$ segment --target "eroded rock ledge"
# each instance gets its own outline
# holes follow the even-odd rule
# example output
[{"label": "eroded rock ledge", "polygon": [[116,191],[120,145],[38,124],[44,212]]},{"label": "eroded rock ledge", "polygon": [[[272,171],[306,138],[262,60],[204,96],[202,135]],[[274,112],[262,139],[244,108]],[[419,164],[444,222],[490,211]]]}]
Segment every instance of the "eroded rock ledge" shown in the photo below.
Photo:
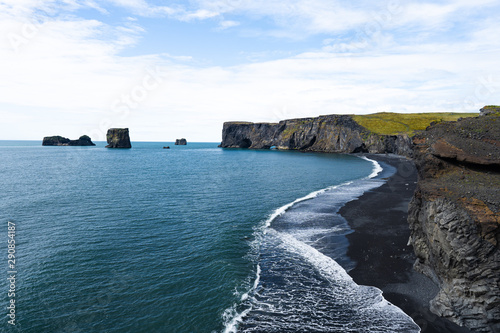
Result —
[{"label": "eroded rock ledge", "polygon": [[238,148],[267,149],[274,147],[281,149],[324,152],[347,153],[365,152],[374,153],[394,153],[406,156],[411,156],[411,139],[406,135],[379,135],[371,132],[357,123],[348,115],[328,115],[312,118],[306,118],[285,120],[275,123],[225,122],[223,128],[221,147],[226,148]]},{"label": "eroded rock ledge", "polygon": [[436,124],[414,137],[414,158],[419,175],[418,185],[409,209],[409,221],[411,232],[411,242],[418,258],[415,264],[416,269],[431,277],[440,286],[440,291],[430,305],[431,311],[460,325],[482,332],[500,332],[500,169],[500,113],[491,112],[476,118],[469,118],[458,121]]}]

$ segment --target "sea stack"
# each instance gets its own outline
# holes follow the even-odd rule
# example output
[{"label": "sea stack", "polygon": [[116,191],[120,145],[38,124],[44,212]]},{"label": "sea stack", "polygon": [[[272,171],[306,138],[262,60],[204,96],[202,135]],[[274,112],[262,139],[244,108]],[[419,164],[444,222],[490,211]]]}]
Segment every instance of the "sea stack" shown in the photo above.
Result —
[{"label": "sea stack", "polygon": [[79,139],[75,140],[71,140],[67,138],[60,136],[54,136],[44,137],[43,140],[42,145],[45,146],[95,146],[95,144],[91,141],[90,137],[86,135],[82,135]]},{"label": "sea stack", "polygon": [[110,130],[109,128],[106,136],[108,145],[107,144],[106,148],[131,148],[131,144],[129,134],[129,129],[127,128],[111,128]]},{"label": "sea stack", "polygon": [[182,139],[176,139],[175,145],[187,145],[187,140],[184,138],[180,138]]}]

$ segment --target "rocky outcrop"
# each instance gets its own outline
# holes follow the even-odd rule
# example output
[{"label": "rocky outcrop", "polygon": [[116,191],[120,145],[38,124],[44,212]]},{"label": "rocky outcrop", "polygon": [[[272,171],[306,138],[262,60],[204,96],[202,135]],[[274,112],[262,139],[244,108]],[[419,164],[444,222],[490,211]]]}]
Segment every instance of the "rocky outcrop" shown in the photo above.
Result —
[{"label": "rocky outcrop", "polygon": [[187,145],[187,140],[184,138],[180,138],[182,139],[176,139],[175,145]]},{"label": "rocky outcrop", "polygon": [[440,292],[430,303],[431,311],[460,325],[482,332],[500,332],[500,113],[490,112],[479,117],[463,119],[456,122],[446,122],[433,125],[414,137],[414,158],[419,174],[417,189],[409,207],[410,241],[418,258],[414,267],[429,276],[440,286]]},{"label": "rocky outcrop", "polygon": [[131,144],[129,134],[129,129],[127,128],[110,128],[112,129],[108,129],[106,137],[107,137],[107,141],[108,145],[107,144],[106,148],[131,148]]},{"label": "rocky outcrop", "polygon": [[482,116],[486,115],[493,114],[500,112],[500,106],[492,105],[488,105],[490,106],[486,106],[480,109],[480,115]]},{"label": "rocky outcrop", "polygon": [[95,145],[91,140],[89,136],[85,135],[84,135],[79,138],[80,139],[75,140],[71,140],[67,138],[60,136],[56,136],[44,137],[43,140],[42,145],[45,146],[95,146]]},{"label": "rocky outcrop", "polygon": [[284,120],[276,123],[225,122],[223,128],[221,147],[228,148],[268,149],[274,146],[278,149],[343,153],[367,152],[372,153],[394,153],[410,157],[412,143],[408,135],[380,135],[370,132],[353,120],[351,116],[345,115],[327,115],[313,118],[308,118]]}]

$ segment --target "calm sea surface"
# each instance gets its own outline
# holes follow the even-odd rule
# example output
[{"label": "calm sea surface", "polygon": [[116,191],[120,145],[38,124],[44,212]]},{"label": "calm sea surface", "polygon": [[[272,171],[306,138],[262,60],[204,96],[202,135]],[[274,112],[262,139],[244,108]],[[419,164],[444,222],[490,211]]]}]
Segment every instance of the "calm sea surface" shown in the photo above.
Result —
[{"label": "calm sea surface", "polygon": [[[130,150],[105,149],[102,141],[95,147],[42,147],[41,142],[21,141],[0,141],[0,225],[2,264],[0,291],[3,312],[0,331],[33,333],[50,332],[209,332],[419,332],[412,320],[383,299],[379,290],[354,284],[346,272],[355,265],[345,255],[347,243],[344,236],[350,231],[345,221],[335,213],[344,203],[381,184],[382,180],[369,177],[379,165],[355,156],[274,151],[228,150],[217,148],[217,143],[190,143],[186,146],[175,146],[171,143],[133,143]],[[15,297],[8,296],[7,237],[7,221],[15,223],[16,261]],[[16,301],[16,326],[9,325],[6,308],[12,298]],[[171,150],[161,149],[170,144]]]}]

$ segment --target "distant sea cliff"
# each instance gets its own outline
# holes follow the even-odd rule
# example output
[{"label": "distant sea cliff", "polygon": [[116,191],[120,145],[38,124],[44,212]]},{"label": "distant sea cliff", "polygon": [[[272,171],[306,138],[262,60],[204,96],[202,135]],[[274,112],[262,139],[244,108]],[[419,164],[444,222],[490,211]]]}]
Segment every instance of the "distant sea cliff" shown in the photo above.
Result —
[{"label": "distant sea cliff", "polygon": [[[456,121],[431,121],[427,115],[415,116],[412,121],[425,125],[422,130],[388,134],[381,134],[362,126],[355,116],[343,115],[329,115],[311,118],[285,120],[275,123],[226,122],[223,126],[221,148],[277,149],[341,153],[393,153],[414,159],[419,175],[417,189],[410,204],[408,220],[411,231],[411,243],[417,256],[416,269],[432,278],[441,290],[430,305],[431,311],[458,324],[479,332],[500,332],[500,107],[490,106],[481,109],[481,115],[464,118],[455,117]],[[394,121],[409,129],[411,124]],[[379,116],[372,116],[378,121],[386,118]]]},{"label": "distant sea cliff", "polygon": [[308,118],[284,120],[277,123],[225,122],[223,128],[221,147],[226,148],[237,148],[268,149],[274,146],[278,149],[288,149],[308,151],[343,153],[367,152],[372,153],[394,153],[407,156],[411,153],[411,140],[407,134],[395,135],[379,135],[370,131],[359,124],[349,115],[327,115],[314,118]]}]

